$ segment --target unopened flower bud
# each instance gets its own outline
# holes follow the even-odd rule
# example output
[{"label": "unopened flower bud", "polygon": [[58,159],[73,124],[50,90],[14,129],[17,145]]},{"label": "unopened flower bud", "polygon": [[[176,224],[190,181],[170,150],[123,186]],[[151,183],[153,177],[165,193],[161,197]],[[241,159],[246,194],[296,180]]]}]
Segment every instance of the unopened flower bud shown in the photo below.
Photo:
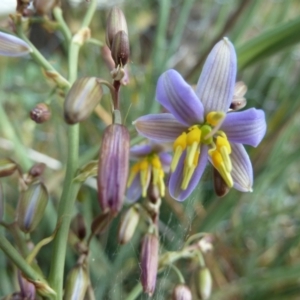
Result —
[{"label": "unopened flower bud", "polygon": [[113,218],[112,214],[109,212],[105,213],[103,213],[97,216],[93,221],[91,225],[91,232],[95,235],[104,233],[107,229],[110,223]]},{"label": "unopened flower bud", "polygon": [[148,233],[144,237],[142,242],[141,259],[141,281],[143,288],[144,292],[152,296],[155,290],[157,273],[158,267],[158,255],[159,245],[158,238],[156,235]]},{"label": "unopened flower bud", "polygon": [[42,15],[44,15],[50,13],[56,5],[58,5],[59,0],[34,0],[33,2],[33,6],[34,6],[37,12],[37,14]]},{"label": "unopened flower bud", "polygon": [[18,168],[18,167],[17,163],[12,160],[8,158],[1,158],[0,161],[0,177],[4,177],[12,175]]},{"label": "unopened flower bud", "polygon": [[247,86],[241,81],[237,82],[236,81],[232,102],[230,106],[230,110],[234,110],[235,111],[241,109],[246,106],[247,102],[245,98],[243,96],[246,94],[247,90]]},{"label": "unopened flower bud", "polygon": [[78,240],[82,240],[85,238],[86,234],[86,228],[85,221],[82,215],[83,214],[78,213],[73,219],[71,225],[71,227],[76,236],[80,239]]},{"label": "unopened flower bud", "polygon": [[7,56],[14,57],[23,56],[31,52],[33,52],[32,51],[28,44],[19,38],[9,34],[2,32],[0,32],[0,55],[3,56]]},{"label": "unopened flower bud", "polygon": [[128,32],[126,20],[122,10],[117,7],[113,7],[109,13],[107,21],[106,30],[106,42],[109,48],[111,48],[113,43],[113,40],[115,36],[119,31],[124,31],[128,36]]},{"label": "unopened flower bud", "polygon": [[30,172],[28,172],[30,176],[34,177],[38,177],[42,175],[43,174],[46,167],[46,164],[42,163],[37,163],[28,171]]},{"label": "unopened flower bud", "polygon": [[127,210],[121,220],[118,233],[118,240],[120,244],[124,244],[131,240],[133,236],[139,221],[140,215],[138,208],[134,205]]},{"label": "unopened flower bud", "polygon": [[80,264],[72,268],[67,277],[66,282],[65,291],[63,299],[65,300],[74,299],[79,300],[83,300],[85,296],[89,283],[89,278],[88,273],[86,269],[83,265]]},{"label": "unopened flower bud", "polygon": [[129,41],[127,33],[124,32],[124,31],[120,31],[114,36],[112,45],[111,50],[112,57],[116,65],[125,66],[129,58],[130,49],[129,48]]},{"label": "unopened flower bud", "polygon": [[230,189],[218,171],[214,168],[213,169],[213,178],[214,188],[215,192],[218,197],[222,197],[226,195],[229,191]]},{"label": "unopened flower bud", "polygon": [[43,216],[48,200],[48,193],[46,188],[44,184],[40,182],[38,182],[29,186],[27,190],[23,192],[20,197],[17,209],[17,222],[21,230],[26,233],[33,231],[39,223]]},{"label": "unopened flower bud", "polygon": [[200,269],[198,277],[198,282],[197,286],[199,294],[202,300],[206,300],[210,297],[212,289],[212,277],[210,272],[208,268],[206,267],[204,267]]},{"label": "unopened flower bud", "polygon": [[33,283],[29,282],[26,278],[23,277],[20,271],[18,271],[18,280],[20,288],[20,293],[21,299],[33,300],[37,299],[35,297],[36,293],[36,289]]},{"label": "unopened flower bud", "polygon": [[192,300],[192,295],[190,290],[188,286],[184,284],[179,284],[174,288],[173,292],[172,297],[173,300]]},{"label": "unopened flower bud", "polygon": [[38,103],[35,108],[33,108],[30,112],[30,118],[34,121],[39,124],[44,123],[50,119],[51,115],[51,111],[48,105],[44,103]]},{"label": "unopened flower bud", "polygon": [[101,85],[98,81],[96,77],[84,77],[76,80],[67,95],[64,104],[64,113],[65,121],[69,124],[74,124],[82,121],[88,118],[96,106],[99,102],[101,98],[103,93]]},{"label": "unopened flower bud", "polygon": [[118,213],[122,207],[127,184],[129,157],[129,150],[130,146],[129,144],[130,138],[129,133],[126,127],[120,124],[111,124],[105,129],[103,137],[100,151],[98,173],[98,199],[103,212],[110,212],[114,215]]}]

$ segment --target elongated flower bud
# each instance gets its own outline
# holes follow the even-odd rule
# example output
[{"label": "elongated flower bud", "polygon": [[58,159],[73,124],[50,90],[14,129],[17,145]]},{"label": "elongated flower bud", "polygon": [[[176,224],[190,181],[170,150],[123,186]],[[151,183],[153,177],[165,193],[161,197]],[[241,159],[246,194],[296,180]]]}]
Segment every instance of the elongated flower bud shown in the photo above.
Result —
[{"label": "elongated flower bud", "polygon": [[23,277],[20,271],[18,271],[18,280],[20,288],[20,296],[22,297],[21,299],[33,300],[37,299],[35,297],[36,293],[36,289],[33,283],[30,282]]},{"label": "elongated flower bud", "polygon": [[122,207],[127,182],[128,172],[130,140],[129,132],[125,126],[118,124],[110,124],[105,130],[100,151],[98,173],[98,199],[103,212],[110,212],[114,215],[118,213]]},{"label": "elongated flower bud", "polygon": [[144,292],[150,295],[150,296],[154,293],[156,284],[156,280],[158,267],[158,256],[159,244],[157,236],[153,234],[147,233],[142,241],[141,260],[141,281],[143,288]]},{"label": "elongated flower bud", "polygon": [[8,158],[1,158],[0,161],[0,177],[4,177],[12,175],[18,168],[18,167],[17,163],[12,160]]},{"label": "elongated flower bud", "polygon": [[0,32],[0,55],[5,56],[16,57],[23,56],[31,52],[32,51],[28,44],[21,39],[12,35],[4,33],[5,32]]},{"label": "elongated flower bud", "polygon": [[184,284],[179,284],[174,288],[173,292],[172,297],[173,300],[192,300],[192,295],[190,290],[189,287]]},{"label": "elongated flower bud", "polygon": [[49,120],[51,116],[51,111],[48,105],[44,103],[38,103],[35,108],[33,108],[30,112],[30,118],[38,124],[43,123]]},{"label": "elongated flower bud", "polygon": [[74,124],[82,121],[87,119],[101,99],[103,93],[101,85],[97,81],[97,77],[86,77],[79,79],[74,83],[66,97],[64,104],[64,113],[65,121],[69,124]]},{"label": "elongated flower bud", "polygon": [[114,37],[112,45],[111,50],[112,57],[116,65],[125,66],[129,58],[130,49],[129,48],[129,41],[127,33],[123,31],[119,31]]},{"label": "elongated flower bud", "polygon": [[204,267],[200,269],[198,277],[198,286],[197,284],[199,294],[200,294],[202,300],[206,300],[210,297],[212,289],[212,277],[210,272],[208,268],[206,267]]},{"label": "elongated flower bud", "polygon": [[115,36],[119,31],[124,31],[128,36],[128,32],[126,20],[122,10],[117,7],[113,7],[109,13],[107,21],[106,30],[106,42],[109,48],[113,47],[112,46],[113,40]]},{"label": "elongated flower bud", "polygon": [[214,188],[215,192],[218,197],[222,197],[226,195],[229,192],[230,188],[229,188],[224,180],[218,171],[214,168],[213,169],[213,178]]},{"label": "elongated flower bud", "polygon": [[32,232],[36,227],[39,223],[43,216],[48,200],[48,193],[46,188],[44,184],[40,182],[28,186],[30,187],[21,194],[18,205],[17,210],[17,222],[21,230],[26,233],[28,232]]},{"label": "elongated flower bud", "polygon": [[89,283],[89,277],[87,271],[85,267],[81,265],[77,265],[72,269],[71,270],[68,275],[66,281],[65,291],[63,299],[66,300],[83,300],[85,296]]},{"label": "elongated flower bud", "polygon": [[78,213],[73,219],[71,225],[71,227],[76,236],[80,239],[78,240],[82,240],[85,238],[86,234],[86,227],[84,218],[82,214]]},{"label": "elongated flower bud", "polygon": [[125,213],[120,223],[118,235],[118,240],[120,244],[124,244],[131,240],[133,236],[139,221],[140,215],[138,208],[135,206],[131,206]]}]

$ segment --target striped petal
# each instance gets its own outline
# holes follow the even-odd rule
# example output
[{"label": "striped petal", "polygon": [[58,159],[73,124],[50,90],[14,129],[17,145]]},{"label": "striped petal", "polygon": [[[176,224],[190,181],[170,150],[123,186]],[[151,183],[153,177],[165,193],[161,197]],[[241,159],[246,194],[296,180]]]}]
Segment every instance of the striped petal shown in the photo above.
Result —
[{"label": "striped petal", "polygon": [[232,143],[231,145],[232,151],[231,155],[230,155],[232,163],[232,173],[231,173],[234,183],[234,188],[240,191],[245,192],[252,192],[253,178],[253,170],[251,162],[249,157],[245,149],[242,144],[236,144]]},{"label": "striped petal", "polygon": [[233,98],[236,76],[237,65],[235,49],[231,43],[227,38],[225,38],[216,44],[210,53],[205,63],[196,88],[196,93],[203,104],[205,110],[205,114],[212,111],[218,111],[227,112]]},{"label": "striped petal", "polygon": [[179,201],[183,201],[191,194],[198,184],[205,169],[208,159],[208,150],[207,146],[201,146],[201,152],[198,165],[195,170],[193,175],[186,190],[181,190],[181,186],[183,178],[183,173],[184,163],[186,152],[182,155],[175,171],[175,172],[170,175],[169,186],[169,191],[171,196],[175,199]]},{"label": "striped petal", "polygon": [[178,122],[172,114],[166,113],[161,114],[152,114],[140,117],[135,121],[133,123],[140,134],[150,139],[161,142],[173,142],[181,133],[187,129],[185,126]]},{"label": "striped petal", "polygon": [[172,157],[169,153],[163,152],[161,153],[159,153],[159,157],[162,165],[162,167],[165,173],[168,173],[169,172],[172,159]]},{"label": "striped petal", "polygon": [[143,157],[151,153],[152,151],[152,146],[148,144],[144,145],[136,145],[130,148],[130,159],[135,159],[135,160]]},{"label": "striped petal", "polygon": [[4,56],[15,57],[23,56],[31,52],[31,50],[28,44],[26,43],[21,39],[15,36],[1,32],[0,33],[0,55]]},{"label": "striped petal", "polygon": [[125,200],[127,203],[131,203],[135,202],[141,197],[142,193],[142,189],[140,181],[140,174],[138,173],[135,177],[130,186],[130,187],[127,188],[126,196]]},{"label": "striped petal", "polygon": [[161,75],[158,80],[156,92],[156,97],[159,103],[161,103],[169,112],[173,114],[176,119],[181,123],[188,126],[194,124],[203,122],[203,115],[204,111],[203,106],[191,86],[187,84],[180,74],[176,70],[170,69]]},{"label": "striped petal", "polygon": [[266,132],[266,126],[265,115],[263,111],[252,108],[247,110],[239,112],[234,112],[228,113],[221,127],[221,128],[226,134],[230,142],[245,144],[255,147],[260,143]]}]

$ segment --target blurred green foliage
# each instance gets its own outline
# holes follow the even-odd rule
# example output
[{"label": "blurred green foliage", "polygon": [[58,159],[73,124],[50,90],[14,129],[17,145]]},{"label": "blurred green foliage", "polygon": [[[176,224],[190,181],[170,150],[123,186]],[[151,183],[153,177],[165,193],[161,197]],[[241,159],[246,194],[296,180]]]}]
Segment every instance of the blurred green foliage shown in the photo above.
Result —
[{"label": "blurred green foliage", "polygon": [[[126,16],[129,29],[131,53],[129,68],[130,84],[121,90],[121,107],[124,115],[129,111],[126,122],[133,137],[137,135],[131,123],[139,116],[160,110],[158,103],[154,101],[155,84],[160,73],[169,68],[175,68],[187,78],[191,84],[196,84],[205,57],[215,42],[223,36],[228,36],[236,47],[239,60],[238,80],[243,80],[248,86],[247,100],[249,107],[261,108],[265,111],[268,125],[268,132],[262,143],[255,149],[249,148],[255,175],[253,193],[244,194],[233,190],[222,199],[215,197],[212,184],[212,171],[208,169],[199,186],[190,198],[183,203],[179,203],[167,197],[163,200],[160,216],[160,250],[177,251],[189,236],[198,232],[208,232],[214,235],[214,251],[204,256],[214,280],[212,299],[299,299],[300,249],[299,227],[300,209],[300,165],[299,161],[300,145],[300,50],[299,46],[300,36],[300,4],[298,0],[244,0],[228,0],[204,1],[180,0],[140,1],[126,0],[120,4]],[[44,177],[51,199],[42,222],[31,236],[34,243],[51,234],[55,227],[57,203],[61,192],[66,158],[66,125],[63,120],[62,107],[63,99],[54,88],[53,84],[45,79],[40,68],[29,58],[21,59],[0,57],[0,157],[12,157],[26,170],[31,166],[36,156],[29,153],[31,148],[62,163],[60,168],[47,168]],[[137,292],[137,299],[146,299],[136,287],[140,277],[139,260],[139,248],[140,238],[145,231],[145,225],[140,226],[133,240],[126,246],[118,245],[116,239],[119,217],[111,225],[108,232],[91,243],[90,267],[92,284],[97,299],[126,299],[130,292]],[[38,48],[63,75],[67,75],[66,54],[61,36],[54,33],[48,33],[36,22],[30,33]],[[95,113],[81,125],[80,147],[81,163],[96,159],[105,122]],[[110,79],[98,46],[88,43],[81,50],[79,64],[79,76],[94,76]],[[89,227],[93,218],[100,212],[95,189],[84,184],[72,213],[82,212]],[[19,289],[14,275],[16,270],[0,251],[0,297]],[[13,176],[2,181],[6,200],[5,221],[13,221],[18,195],[18,178]],[[160,273],[154,299],[168,299],[177,279],[169,267]],[[28,113],[38,102],[49,102],[52,112],[52,120],[39,126],[29,119]],[[106,14],[110,4],[109,0],[98,9],[91,27],[92,36],[104,42]],[[76,8],[64,3],[65,18],[72,31],[76,31],[83,11],[89,3],[82,3]],[[184,259],[177,264],[195,294],[196,263],[190,260]],[[42,249],[36,259],[46,275],[49,271],[50,246]],[[70,245],[66,262],[66,271],[76,263],[76,250]],[[100,103],[109,112],[109,99],[107,94]],[[14,152],[9,141],[14,144]]]}]

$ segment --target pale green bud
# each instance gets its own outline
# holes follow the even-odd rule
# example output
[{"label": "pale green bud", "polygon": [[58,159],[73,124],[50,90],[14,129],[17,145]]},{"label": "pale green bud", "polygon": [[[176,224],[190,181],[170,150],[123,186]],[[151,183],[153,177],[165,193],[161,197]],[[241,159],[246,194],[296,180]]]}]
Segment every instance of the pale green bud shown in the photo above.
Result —
[{"label": "pale green bud", "polygon": [[66,282],[65,291],[63,299],[66,300],[83,300],[85,296],[89,283],[89,277],[87,271],[85,267],[81,265],[78,265],[73,268],[72,268],[67,277]]},{"label": "pale green bud", "polygon": [[127,210],[123,216],[120,223],[118,234],[118,240],[120,244],[124,244],[131,240],[133,236],[139,221],[140,216],[139,209],[135,206],[133,206]]},{"label": "pale green bud", "polygon": [[0,32],[0,55],[14,57],[23,56],[31,52],[33,52],[32,51],[29,45],[21,39],[15,36],[2,32]]},{"label": "pale green bud", "polygon": [[32,232],[36,227],[39,223],[43,216],[48,200],[48,192],[44,184],[40,182],[38,182],[29,186],[27,190],[21,193],[17,209],[17,222],[20,228],[24,232]]},{"label": "pale green bud", "polygon": [[74,124],[82,121],[88,118],[96,106],[99,102],[103,94],[102,88],[96,77],[84,77],[76,80],[67,95],[64,104],[64,113],[65,121],[69,124]]},{"label": "pale green bud", "polygon": [[213,283],[211,274],[208,268],[206,267],[204,267],[200,269],[198,277],[198,283],[197,288],[202,300],[206,300],[210,297],[212,289],[212,283]]}]

